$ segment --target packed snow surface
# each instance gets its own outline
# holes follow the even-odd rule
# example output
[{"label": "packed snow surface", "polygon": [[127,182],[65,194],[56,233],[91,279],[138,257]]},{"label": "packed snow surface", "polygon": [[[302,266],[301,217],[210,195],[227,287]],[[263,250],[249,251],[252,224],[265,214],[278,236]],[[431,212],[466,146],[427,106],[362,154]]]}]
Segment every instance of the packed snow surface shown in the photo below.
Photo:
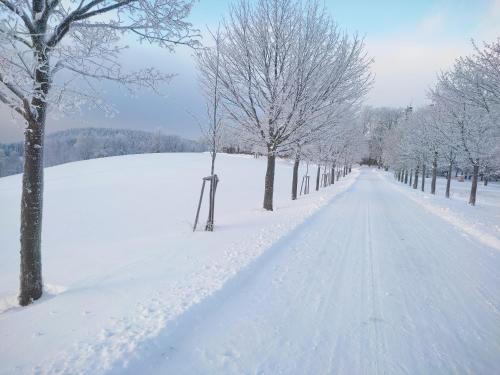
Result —
[{"label": "packed snow surface", "polygon": [[[261,374],[344,374],[457,373],[491,374],[500,372],[500,252],[487,241],[477,240],[485,234],[498,240],[499,212],[484,204],[471,209],[485,222],[473,234],[466,232],[468,206],[455,198],[448,211],[462,216],[459,226],[421,203],[439,208],[447,203],[439,197],[420,198],[427,195],[396,185],[385,173],[361,167],[334,185],[294,201],[289,200],[291,165],[283,161],[277,165],[275,213],[260,210],[265,160],[238,156],[219,155],[217,162],[221,181],[216,210],[217,227],[214,233],[190,231],[202,178],[209,164],[207,154],[175,155],[163,154],[120,157],[74,163],[47,169],[44,238],[45,297],[28,308],[14,307],[18,273],[18,213],[20,189],[19,175],[0,180],[0,373]],[[500,188],[491,185],[492,202],[498,202]]]},{"label": "packed snow surface", "polygon": [[[216,232],[210,233],[199,231],[193,233],[192,228],[201,187],[201,178],[209,174],[210,158],[208,154],[152,154],[108,158],[72,163],[46,169],[43,242],[45,297],[32,306],[22,309],[15,306],[19,275],[19,211],[21,179],[19,175],[0,178],[0,373],[102,373],[117,365],[124,365],[141,344],[155,336],[192,306],[222,287],[224,283],[267,250],[273,243],[338,194],[346,190],[354,181],[358,170],[331,187],[315,192],[301,197],[295,203],[290,200],[292,165],[285,161],[278,161],[276,170],[275,213],[261,210],[266,162],[265,158],[219,154],[215,167],[221,180],[218,187],[216,210]],[[199,228],[203,228],[207,215],[206,209],[201,212]],[[309,175],[316,172],[315,166],[310,166]],[[305,164],[299,173],[302,177],[306,168]]]},{"label": "packed snow surface", "polygon": [[461,229],[463,233],[471,236],[476,240],[500,251],[500,182],[490,182],[486,187],[482,182],[478,182],[478,193],[475,207],[467,204],[471,188],[471,181],[459,181],[452,179],[451,184],[450,199],[445,197],[446,183],[446,178],[437,178],[435,195],[430,194],[431,178],[425,178],[425,192],[421,193],[421,175],[417,190],[395,180],[390,172],[379,174],[395,185],[398,185],[399,191],[429,211]]}]

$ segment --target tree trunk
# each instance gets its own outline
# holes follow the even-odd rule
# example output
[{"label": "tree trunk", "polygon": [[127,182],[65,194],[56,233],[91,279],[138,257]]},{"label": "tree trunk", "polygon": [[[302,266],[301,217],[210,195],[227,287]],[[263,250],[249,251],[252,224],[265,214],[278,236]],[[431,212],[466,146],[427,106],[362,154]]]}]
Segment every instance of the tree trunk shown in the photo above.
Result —
[{"label": "tree trunk", "polygon": [[45,119],[36,123],[30,123],[25,133],[24,150],[25,148],[24,163],[24,168],[22,184],[21,221],[21,256],[20,279],[20,290],[19,301],[20,305],[25,306],[40,298],[43,290],[42,275],[41,252],[42,216],[43,208],[43,131]]},{"label": "tree trunk", "polygon": [[432,173],[431,190],[431,194],[435,194],[436,187],[437,169],[437,152],[435,152],[433,161],[432,166]]},{"label": "tree trunk", "polygon": [[317,168],[316,185],[316,191],[320,190],[319,189],[320,181],[320,167],[319,163]]},{"label": "tree trunk", "polygon": [[418,187],[418,181],[419,169],[419,165],[417,165],[415,171],[414,179],[413,184],[413,189],[417,189]]},{"label": "tree trunk", "polygon": [[450,196],[451,177],[452,171],[452,164],[453,164],[450,160],[449,164],[447,176],[446,192],[445,193],[446,198],[449,198]]},{"label": "tree trunk", "polygon": [[406,168],[405,172],[404,183],[407,184],[408,182],[408,171]]},{"label": "tree trunk", "polygon": [[423,164],[422,169],[422,178],[421,187],[421,191],[424,192],[425,184],[426,170],[426,166],[427,165]]},{"label": "tree trunk", "polygon": [[413,170],[413,169],[410,170],[409,179],[409,186],[412,186]]},{"label": "tree trunk", "polygon": [[297,199],[298,179],[298,172],[300,161],[300,154],[301,153],[297,152],[295,157],[293,169],[292,184],[292,190],[291,197],[292,201]]},{"label": "tree trunk", "polygon": [[479,163],[477,159],[476,162],[473,167],[472,183],[469,201],[469,205],[470,204],[474,206],[476,202],[476,198],[478,181]]},{"label": "tree trunk", "polygon": [[24,142],[24,166],[22,182],[21,213],[20,242],[21,246],[20,253],[21,260],[20,265],[20,288],[19,301],[20,305],[25,306],[40,298],[43,292],[41,250],[42,219],[43,209],[43,157],[44,135],[47,107],[46,99],[49,88],[49,60],[44,46],[38,45],[36,54],[37,66],[34,74],[36,93],[31,102],[33,113],[28,115],[27,125]]},{"label": "tree trunk", "polygon": [[273,211],[273,197],[274,183],[275,167],[275,163],[276,157],[274,151],[269,150],[267,158],[267,168],[265,178],[265,190],[263,206],[264,210]]},{"label": "tree trunk", "polygon": [[335,182],[335,164],[332,164],[331,175],[331,177],[330,182],[332,186]]}]

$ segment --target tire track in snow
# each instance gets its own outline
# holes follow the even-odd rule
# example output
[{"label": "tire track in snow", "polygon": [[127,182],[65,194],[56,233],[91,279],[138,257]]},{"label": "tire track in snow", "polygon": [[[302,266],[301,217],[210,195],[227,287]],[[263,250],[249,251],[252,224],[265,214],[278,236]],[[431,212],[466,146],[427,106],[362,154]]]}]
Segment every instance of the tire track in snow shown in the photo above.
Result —
[{"label": "tire track in snow", "polygon": [[372,323],[375,334],[375,351],[374,355],[376,368],[376,373],[380,375],[381,371],[379,357],[380,355],[384,356],[385,352],[384,338],[379,326],[384,323],[384,319],[380,304],[380,291],[378,285],[379,274],[375,272],[376,265],[376,261],[372,244],[372,235],[371,222],[372,218],[371,213],[371,204],[369,200],[367,203],[366,216],[366,249],[368,253],[370,283],[369,288],[371,292],[371,317],[369,318]]}]

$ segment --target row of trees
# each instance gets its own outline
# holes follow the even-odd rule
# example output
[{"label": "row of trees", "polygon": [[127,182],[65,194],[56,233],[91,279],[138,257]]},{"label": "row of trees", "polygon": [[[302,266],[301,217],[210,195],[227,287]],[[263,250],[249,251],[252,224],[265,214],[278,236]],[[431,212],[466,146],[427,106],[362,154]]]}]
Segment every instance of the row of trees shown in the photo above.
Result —
[{"label": "row of trees", "polygon": [[[45,142],[44,165],[46,167],[74,161],[120,155],[162,152],[197,152],[206,150],[206,145],[198,142],[171,135],[165,135],[159,130],[151,132],[123,129],[91,128],[71,129],[58,132],[47,135]],[[23,164],[23,143],[13,143],[11,144],[0,144],[0,177],[22,172]]]},{"label": "row of trees", "polygon": [[[272,211],[275,161],[278,155],[292,155],[298,164],[304,157],[325,164],[350,163],[353,148],[348,125],[355,116],[361,99],[369,88],[372,80],[363,40],[357,36],[349,36],[338,28],[318,1],[280,0],[241,1],[234,4],[215,37],[215,47],[201,50],[197,55],[203,83],[208,100],[211,124],[208,132],[212,151],[212,174],[223,119],[233,131],[267,156],[267,171],[265,181],[264,208]],[[102,96],[99,81],[111,81],[122,85],[129,90],[148,88],[156,91],[172,77],[151,68],[133,72],[124,71],[119,54],[126,46],[120,42],[125,35],[135,36],[140,40],[172,51],[176,45],[199,46],[198,33],[186,19],[195,0],[31,0],[0,0],[0,102],[26,123],[23,150],[23,171],[20,238],[21,242],[20,305],[26,305],[42,296],[41,240],[43,211],[43,169],[47,115],[51,110],[73,115],[83,104],[107,111],[109,106]]]},{"label": "row of trees", "polygon": [[22,172],[22,161],[23,149],[22,144],[18,143],[13,143],[11,144],[0,144],[0,177],[16,174]]},{"label": "row of trees", "polygon": [[292,200],[297,198],[299,164],[301,160],[314,162],[321,165],[329,171],[340,165],[347,165],[353,162],[356,141],[362,138],[354,125],[361,101],[371,86],[370,60],[366,54],[363,40],[356,35],[351,36],[339,29],[319,1],[273,0],[240,0],[231,7],[227,18],[223,20],[216,32],[212,33],[213,47],[202,50],[197,56],[202,87],[206,97],[208,118],[207,135],[211,142],[213,175],[215,155],[220,147],[222,131],[229,132],[256,152],[267,156],[267,165],[264,186],[263,208],[267,210],[273,210],[274,177],[276,157],[280,155],[292,157],[295,163],[292,185]]},{"label": "row of trees", "polygon": [[[491,43],[485,43],[480,47],[473,43],[474,53],[469,56],[457,58],[451,70],[439,74],[437,84],[429,91],[430,105],[416,109],[386,109],[368,110],[365,120],[374,116],[378,119],[374,122],[367,121],[371,155],[381,166],[390,167],[396,170],[399,178],[407,182],[410,174],[415,190],[418,186],[419,175],[425,176],[430,167],[432,177],[430,193],[436,194],[436,177],[441,166],[447,177],[446,197],[450,196],[452,169],[457,167],[472,174],[472,184],[469,200],[470,205],[475,205],[476,201],[478,178],[481,173],[487,185],[490,174],[500,170],[500,39]],[[424,189],[425,178],[421,178],[421,189]]]}]

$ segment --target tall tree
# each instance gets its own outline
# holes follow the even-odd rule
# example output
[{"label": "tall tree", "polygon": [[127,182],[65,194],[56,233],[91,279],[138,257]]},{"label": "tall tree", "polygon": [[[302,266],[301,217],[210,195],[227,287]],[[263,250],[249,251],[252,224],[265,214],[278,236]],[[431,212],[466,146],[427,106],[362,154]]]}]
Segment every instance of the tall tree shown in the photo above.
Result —
[{"label": "tall tree", "polygon": [[220,71],[221,67],[220,63],[221,45],[222,40],[221,37],[220,26],[215,33],[209,31],[214,45],[210,48],[201,49],[197,55],[197,64],[200,75],[200,82],[206,101],[206,109],[208,120],[205,126],[201,126],[201,129],[207,142],[211,157],[210,177],[211,176],[209,195],[209,210],[208,217],[205,229],[212,232],[214,228],[215,197],[217,182],[217,178],[215,175],[215,162],[217,154],[222,145],[223,135],[223,109],[221,105],[220,84]]},{"label": "tall tree", "polygon": [[[351,86],[357,90],[367,80],[369,62],[366,58],[363,41],[357,38],[350,38],[338,32],[321,7],[315,2],[308,2],[304,7],[300,2],[292,0],[259,0],[255,1],[241,0],[230,8],[229,15],[222,28],[223,40],[220,56],[220,85],[225,111],[232,122],[244,137],[266,153],[267,159],[263,207],[267,210],[273,210],[274,174],[276,157],[281,152],[288,151],[296,147],[301,136],[313,132],[314,127],[321,127],[321,122],[312,120],[303,110],[307,108],[318,116],[319,106],[330,106],[339,99],[343,87],[349,94]],[[305,101],[313,104],[317,109],[305,106]],[[333,90],[338,94],[337,99],[330,96]]]},{"label": "tall tree", "polygon": [[369,155],[370,159],[376,160],[378,168],[380,168],[387,164],[389,155],[392,151],[391,147],[387,147],[386,141],[394,132],[404,113],[403,109],[386,107],[376,108],[366,107],[362,114],[362,121],[364,128],[365,135],[368,139]]},{"label": "tall tree", "polygon": [[[459,136],[461,149],[464,159],[468,161],[472,171],[472,182],[469,200],[469,204],[476,205],[477,186],[480,168],[486,166],[493,156],[500,141],[500,101],[498,96],[498,91],[490,87],[492,78],[488,75],[482,67],[477,56],[457,59],[453,68],[449,71],[442,73],[439,77],[438,83],[432,93],[434,101],[447,112],[448,116],[452,118],[455,131]],[[500,71],[500,59],[496,58],[493,62],[494,70]],[[495,54],[500,56],[500,48]]]},{"label": "tall tree", "polygon": [[42,295],[41,243],[43,195],[43,160],[45,125],[48,111],[52,109],[62,109],[70,112],[83,102],[102,108],[102,101],[92,84],[92,80],[108,80],[119,83],[131,88],[144,87],[155,89],[171,77],[150,68],[134,73],[124,72],[119,59],[120,51],[125,47],[119,44],[120,38],[127,33],[137,37],[142,41],[170,49],[179,44],[193,45],[195,41],[193,28],[186,20],[194,1],[188,0],[159,0],[154,2],[143,0],[31,0],[0,0],[0,100],[25,121],[24,166],[21,211],[21,270],[19,303],[25,306]]}]

